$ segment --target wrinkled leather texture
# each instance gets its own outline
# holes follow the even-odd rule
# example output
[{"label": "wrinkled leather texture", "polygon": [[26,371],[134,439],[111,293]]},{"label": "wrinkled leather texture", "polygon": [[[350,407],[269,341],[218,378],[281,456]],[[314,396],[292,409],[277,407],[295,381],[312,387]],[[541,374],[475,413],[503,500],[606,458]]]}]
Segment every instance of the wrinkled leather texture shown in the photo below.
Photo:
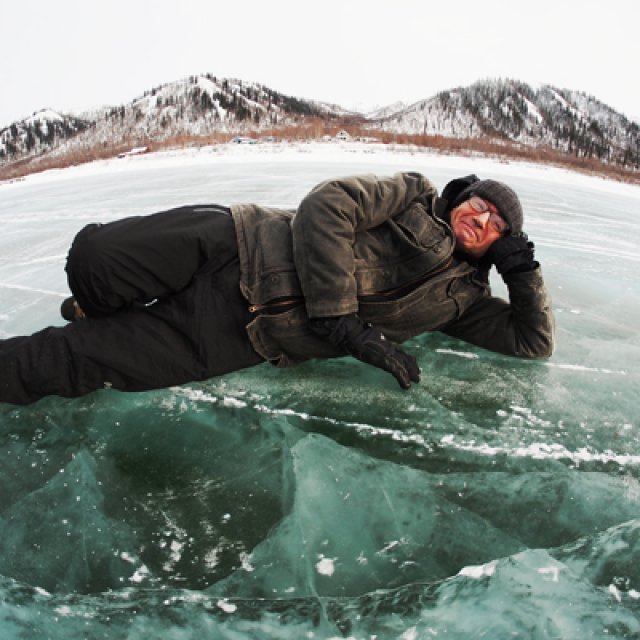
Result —
[{"label": "wrinkled leather texture", "polygon": [[[310,358],[344,355],[341,350],[321,339],[309,328],[309,318],[337,316],[355,313],[381,330],[391,340],[399,343],[426,331],[441,330],[479,346],[503,353],[525,357],[547,357],[553,349],[553,321],[551,302],[539,268],[527,273],[505,276],[511,303],[491,296],[487,275],[472,261],[455,253],[455,241],[449,225],[433,213],[438,191],[425,177],[410,172],[382,179],[367,175],[328,181],[317,186],[302,201],[297,211],[246,205],[232,206],[239,248],[242,292],[251,304],[264,304],[276,299],[293,297],[300,299],[300,305],[283,313],[260,313],[247,328],[256,351],[278,366],[289,366]],[[387,299],[377,295],[420,280],[408,293]]]}]

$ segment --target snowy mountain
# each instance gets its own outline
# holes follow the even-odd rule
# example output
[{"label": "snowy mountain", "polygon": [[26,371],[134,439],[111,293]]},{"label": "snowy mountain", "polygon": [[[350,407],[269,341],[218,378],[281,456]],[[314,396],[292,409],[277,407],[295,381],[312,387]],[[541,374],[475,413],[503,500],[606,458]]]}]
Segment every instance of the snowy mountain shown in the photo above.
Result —
[{"label": "snowy mountain", "polygon": [[259,84],[245,82],[235,79],[219,79],[210,75],[199,75],[155,88],[125,106],[109,109],[96,121],[94,136],[100,142],[111,141],[132,136],[142,136],[151,140],[163,140],[178,134],[200,136],[214,132],[241,133],[270,128],[294,125],[304,119],[312,117],[330,118],[334,115],[330,107],[284,95]]},{"label": "snowy mountain", "polygon": [[404,111],[409,105],[401,101],[397,101],[389,105],[378,107],[366,112],[366,118],[375,121],[380,120]]},{"label": "snowy mountain", "polygon": [[535,90],[527,84],[511,80],[479,81],[469,87],[444,91],[431,98],[420,101],[402,110],[377,120],[372,126],[381,131],[461,138],[475,138],[486,137],[533,146],[547,146],[564,152],[639,168],[638,148],[640,143],[639,126],[593,97],[580,92],[560,89],[547,85]]},{"label": "snowy mountain", "polygon": [[182,144],[189,141],[208,142],[225,141],[232,135],[246,135],[269,132],[276,135],[319,138],[329,130],[339,127],[351,127],[356,135],[368,135],[372,132],[420,136],[435,135],[447,138],[483,138],[502,144],[522,145],[528,148],[544,147],[633,169],[640,169],[640,127],[595,98],[576,91],[560,89],[547,85],[535,90],[525,83],[512,80],[489,80],[443,92],[409,106],[397,102],[365,115],[331,104],[284,95],[265,86],[236,79],[220,78],[207,74],[194,76],[154,88],[125,105],[109,107],[72,117],[45,110],[0,131],[0,168],[35,158],[75,162],[111,154],[133,146]]},{"label": "snowy mountain", "polygon": [[125,105],[85,113],[79,118],[61,115],[51,111],[42,111],[28,119],[14,124],[0,132],[0,165],[36,155],[46,150],[55,155],[86,152],[98,148],[115,148],[128,145],[160,142],[180,136],[201,137],[216,133],[234,134],[285,127],[294,127],[301,123],[316,119],[326,122],[347,113],[324,103],[308,101],[285,95],[258,84],[235,79],[219,79],[210,75],[199,75],[156,87]]},{"label": "snowy mountain", "polygon": [[0,164],[32,154],[42,153],[51,150],[67,139],[87,129],[92,125],[92,121],[67,115],[62,115],[50,109],[44,109],[35,113],[31,116],[4,129],[0,130]]}]

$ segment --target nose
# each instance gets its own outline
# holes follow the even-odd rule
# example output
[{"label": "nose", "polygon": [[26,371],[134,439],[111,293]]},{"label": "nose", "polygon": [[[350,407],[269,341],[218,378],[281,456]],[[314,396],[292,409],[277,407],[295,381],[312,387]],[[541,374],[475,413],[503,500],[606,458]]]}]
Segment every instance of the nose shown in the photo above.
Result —
[{"label": "nose", "polygon": [[489,221],[491,215],[490,211],[486,211],[484,212],[476,215],[475,218],[476,223],[482,228],[486,227]]}]

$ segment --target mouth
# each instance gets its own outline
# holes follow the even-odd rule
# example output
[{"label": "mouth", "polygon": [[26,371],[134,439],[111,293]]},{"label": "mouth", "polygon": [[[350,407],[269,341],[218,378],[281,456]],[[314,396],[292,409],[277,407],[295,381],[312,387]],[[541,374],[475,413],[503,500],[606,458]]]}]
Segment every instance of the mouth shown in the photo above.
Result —
[{"label": "mouth", "polygon": [[463,233],[466,237],[470,237],[472,240],[477,241],[478,237],[476,231],[471,225],[466,222],[461,221],[461,225]]}]

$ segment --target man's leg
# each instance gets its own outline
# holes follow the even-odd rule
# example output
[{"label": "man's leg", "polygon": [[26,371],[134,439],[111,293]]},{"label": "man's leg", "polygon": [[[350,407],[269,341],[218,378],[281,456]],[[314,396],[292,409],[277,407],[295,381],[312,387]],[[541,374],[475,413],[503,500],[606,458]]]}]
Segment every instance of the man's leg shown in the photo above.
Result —
[{"label": "man's leg", "polygon": [[66,268],[70,289],[83,311],[90,317],[102,317],[133,306],[143,306],[156,299],[163,299],[184,289],[200,269],[215,270],[222,268],[238,255],[234,224],[228,209],[217,205],[202,205],[177,208],[151,215],[126,218],[105,224],[91,224],[82,229],[73,241],[67,260]]},{"label": "man's leg", "polygon": [[144,309],[133,309],[102,318],[88,319],[59,328],[49,328],[28,337],[17,337],[0,342],[0,401],[26,405],[46,395],[73,397],[106,387],[129,391],[138,391],[164,387],[207,378],[258,364],[263,360],[251,347],[245,328],[251,317],[239,290],[239,266],[236,260],[217,272],[199,274],[183,292]]}]

